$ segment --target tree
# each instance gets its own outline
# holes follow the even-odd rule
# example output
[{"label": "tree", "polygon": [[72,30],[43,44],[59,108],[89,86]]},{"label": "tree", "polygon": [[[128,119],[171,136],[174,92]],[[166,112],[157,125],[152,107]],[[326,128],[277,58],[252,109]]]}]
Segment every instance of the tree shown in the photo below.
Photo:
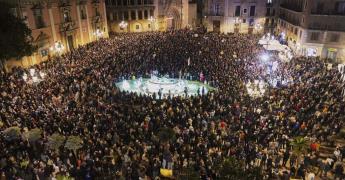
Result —
[{"label": "tree", "polygon": [[48,137],[48,141],[47,143],[48,147],[58,153],[59,152],[59,148],[62,146],[65,141],[66,138],[62,135],[55,133],[54,134]]},{"label": "tree", "polygon": [[174,130],[170,128],[161,128],[158,133],[159,140],[164,143],[166,143],[170,141],[172,141],[177,138],[176,137]]},{"label": "tree", "polygon": [[76,136],[69,136],[65,144],[65,146],[68,150],[72,150],[73,151],[76,156],[77,154],[77,150],[81,148],[83,143],[83,141],[80,137]]},{"label": "tree", "polygon": [[36,49],[36,47],[32,45],[32,40],[31,31],[23,21],[23,20],[15,16],[11,8],[14,7],[6,2],[0,2],[0,20],[1,24],[0,29],[0,68],[4,69],[4,61],[11,58],[15,58],[19,59],[24,56],[31,55]]},{"label": "tree", "polygon": [[297,137],[296,137],[292,140],[291,144],[293,151],[293,152],[297,157],[297,165],[299,165],[299,160],[302,155],[306,154],[309,147],[309,143],[306,139],[306,138],[299,136]]},{"label": "tree", "polygon": [[238,161],[234,158],[230,157],[230,158],[225,159],[222,163],[219,169],[220,179],[229,180],[242,179],[245,177],[244,166]]},{"label": "tree", "polygon": [[179,174],[177,178],[177,180],[198,180],[200,179],[200,175],[199,172],[195,171],[192,167],[185,167],[187,168],[183,168]]},{"label": "tree", "polygon": [[243,162],[236,159],[232,157],[225,159],[220,165],[220,167],[215,168],[220,170],[219,171],[220,179],[229,180],[249,180],[247,179],[256,180],[262,180],[263,178],[263,176],[261,168],[257,167],[246,169],[245,170],[245,166]]},{"label": "tree", "polygon": [[35,129],[31,129],[31,130],[24,133],[23,135],[26,140],[29,140],[27,141],[31,144],[35,144],[35,142],[37,142],[42,136],[42,130],[38,128],[33,128]]},{"label": "tree", "polygon": [[4,130],[3,132],[5,140],[10,141],[11,141],[15,140],[20,139],[21,132],[20,134],[20,128],[16,126],[12,126],[14,127],[10,127]]}]

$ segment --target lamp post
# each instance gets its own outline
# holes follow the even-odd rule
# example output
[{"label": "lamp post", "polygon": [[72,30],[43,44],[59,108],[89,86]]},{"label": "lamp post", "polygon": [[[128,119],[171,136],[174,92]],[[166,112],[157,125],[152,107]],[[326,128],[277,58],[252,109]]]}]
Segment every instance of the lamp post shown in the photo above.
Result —
[{"label": "lamp post", "polygon": [[150,21],[151,27],[151,31],[155,31],[155,23],[156,19],[152,16],[149,17],[151,18],[147,19]]},{"label": "lamp post", "polygon": [[258,24],[255,24],[255,29],[257,32],[258,34],[261,29],[262,29],[262,25],[260,23],[256,23]]},{"label": "lamp post", "polygon": [[93,33],[97,40],[103,36],[103,33],[98,27],[97,30]]},{"label": "lamp post", "polygon": [[52,47],[50,47],[50,50],[55,51],[55,53],[58,53],[56,54],[61,55],[64,49],[65,49],[64,45],[60,42],[57,41],[57,43],[56,41]]},{"label": "lamp post", "polygon": [[119,25],[122,30],[125,31],[125,30],[128,26],[128,23],[124,21],[121,21]]}]

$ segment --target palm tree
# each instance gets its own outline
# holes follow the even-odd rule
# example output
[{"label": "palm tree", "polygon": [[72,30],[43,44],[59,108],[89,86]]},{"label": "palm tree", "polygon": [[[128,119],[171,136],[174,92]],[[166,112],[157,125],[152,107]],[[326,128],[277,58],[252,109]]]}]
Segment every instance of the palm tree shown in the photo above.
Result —
[{"label": "palm tree", "polygon": [[66,138],[65,137],[65,136],[55,133],[54,134],[48,137],[48,141],[47,144],[49,148],[53,150],[57,153],[59,153],[59,149],[64,143]]},{"label": "palm tree", "polygon": [[29,131],[23,133],[23,138],[26,138],[24,139],[28,141],[28,142],[33,144],[39,140],[42,136],[42,130],[38,128],[33,128],[35,129],[32,129]]},{"label": "palm tree", "polygon": [[299,137],[295,137],[292,141],[291,144],[293,152],[297,157],[297,165],[299,165],[299,160],[301,156],[306,154],[308,150],[309,146],[309,144],[308,140],[304,137],[298,136]]},{"label": "palm tree", "polygon": [[176,136],[174,130],[170,128],[161,128],[158,133],[159,140],[164,143],[169,143],[167,142],[172,141],[176,139]]},{"label": "palm tree", "polygon": [[199,172],[195,171],[194,169],[190,167],[185,167],[187,168],[183,168],[179,174],[177,178],[177,180],[196,180],[200,179],[200,175]]},{"label": "palm tree", "polygon": [[83,145],[83,140],[78,136],[69,136],[65,144],[65,148],[67,148],[67,149],[72,151],[73,152],[76,157],[77,155],[77,150],[81,148]]}]

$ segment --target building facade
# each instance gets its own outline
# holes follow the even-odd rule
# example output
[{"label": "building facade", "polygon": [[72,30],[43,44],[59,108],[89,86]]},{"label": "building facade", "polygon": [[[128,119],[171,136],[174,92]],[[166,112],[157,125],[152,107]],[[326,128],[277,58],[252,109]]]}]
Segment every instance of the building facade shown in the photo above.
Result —
[{"label": "building facade", "polygon": [[48,1],[42,0],[18,0],[10,2],[15,4],[14,13],[19,17],[23,19],[28,26],[32,31],[33,40],[38,49],[32,56],[25,57],[21,60],[10,60],[6,62],[5,67],[8,70],[15,66],[23,66],[25,67],[45,61],[51,57],[74,49],[81,45],[83,45],[103,37],[108,37],[108,32],[105,3],[104,0],[52,0]]},{"label": "building facade", "polygon": [[190,0],[107,0],[106,3],[108,15],[109,28],[111,32],[136,32],[159,31],[165,31],[169,29],[177,29],[184,28],[190,26],[195,26],[197,17],[196,7],[197,7],[195,2]]},{"label": "building facade", "polygon": [[282,39],[287,41],[289,45],[298,55],[313,56],[318,56],[324,59],[327,59],[332,62],[344,63],[345,61],[345,0],[282,0],[280,7],[279,20],[277,29]]},{"label": "building facade", "polygon": [[273,31],[275,27],[276,23],[276,9],[278,6],[277,0],[209,0],[205,2],[203,25],[206,27],[208,31],[228,33],[260,33]]}]

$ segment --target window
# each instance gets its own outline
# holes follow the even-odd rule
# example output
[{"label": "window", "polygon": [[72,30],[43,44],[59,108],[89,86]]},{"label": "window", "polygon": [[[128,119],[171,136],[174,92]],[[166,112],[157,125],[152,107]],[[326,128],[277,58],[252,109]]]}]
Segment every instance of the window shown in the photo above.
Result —
[{"label": "window", "polygon": [[331,34],[330,41],[331,42],[339,42],[340,36],[339,34]]},{"label": "window", "polygon": [[215,14],[216,16],[220,16],[220,6],[221,5],[217,4],[215,6]]},{"label": "window", "polygon": [[275,9],[273,9],[272,12],[272,16],[275,16]]},{"label": "window", "polygon": [[137,31],[140,27],[139,25],[136,25],[136,26]]},{"label": "window", "polygon": [[338,14],[345,14],[345,2],[336,2],[335,5],[335,12]]},{"label": "window", "polygon": [[247,14],[247,9],[245,9],[247,8],[243,9],[243,14]]},{"label": "window", "polygon": [[154,11],[152,10],[150,10],[150,16],[154,17]]},{"label": "window", "polygon": [[127,0],[123,0],[123,5],[126,6],[128,5]]},{"label": "window", "polygon": [[310,40],[314,41],[318,41],[319,39],[319,32],[313,32],[312,31]]},{"label": "window", "polygon": [[298,33],[298,28],[295,28],[294,30],[294,34],[297,35]]},{"label": "window", "polygon": [[130,5],[133,5],[131,6],[135,5],[135,1],[134,0],[130,0]]},{"label": "window", "polygon": [[143,19],[142,11],[139,10],[138,13],[138,19],[141,20]]},{"label": "window", "polygon": [[320,13],[318,14],[323,13],[324,7],[324,3],[319,2],[317,5],[317,13]]},{"label": "window", "polygon": [[240,16],[240,12],[241,8],[240,6],[236,6],[235,14],[235,18],[236,17]]},{"label": "window", "polygon": [[124,20],[128,20],[129,18],[129,13],[130,12],[126,11],[124,13]]},{"label": "window", "polygon": [[65,12],[64,10],[63,16],[64,22],[71,22],[72,21],[70,15],[70,13],[67,9]]},{"label": "window", "polygon": [[135,11],[131,11],[131,20],[136,20],[136,12]]},{"label": "window", "polygon": [[267,3],[270,4],[272,3],[272,0],[267,0]]},{"label": "window", "polygon": [[85,6],[82,6],[80,9],[80,13],[81,19],[86,19],[87,18],[86,15]]},{"label": "window", "polygon": [[141,5],[143,3],[141,2],[143,1],[139,0],[137,2],[138,5]]},{"label": "window", "polygon": [[122,1],[121,0],[117,0],[117,6],[121,6],[122,5]]},{"label": "window", "polygon": [[100,13],[98,8],[96,6],[95,10],[95,14],[96,16],[100,16]]},{"label": "window", "polygon": [[45,23],[44,22],[42,13],[42,9],[34,9],[33,11],[34,15],[35,23],[37,29],[45,27]]},{"label": "window", "polygon": [[255,11],[256,7],[255,6],[251,6],[250,9],[250,16],[255,16]]},{"label": "window", "polygon": [[146,10],[144,10],[144,19],[148,19],[148,11]]},{"label": "window", "polygon": [[151,24],[148,24],[148,28],[150,29],[151,28]]},{"label": "window", "polygon": [[270,16],[270,8],[267,8],[266,11],[266,16]]},{"label": "window", "polygon": [[148,4],[147,1],[148,0],[144,0],[144,4]]}]

